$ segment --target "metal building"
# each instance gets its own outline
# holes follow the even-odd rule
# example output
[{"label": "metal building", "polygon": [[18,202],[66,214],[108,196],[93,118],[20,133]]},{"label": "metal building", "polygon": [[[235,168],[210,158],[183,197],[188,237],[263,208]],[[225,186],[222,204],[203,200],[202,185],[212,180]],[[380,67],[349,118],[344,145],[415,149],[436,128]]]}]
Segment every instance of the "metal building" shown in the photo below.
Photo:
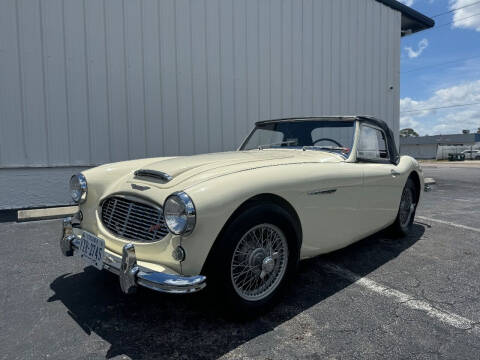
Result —
[{"label": "metal building", "polygon": [[467,134],[462,134],[440,135],[413,137],[400,137],[400,151],[401,155],[408,155],[420,159],[435,159],[442,160],[447,159],[449,153],[458,153],[464,150],[480,149],[480,133],[471,133]]},{"label": "metal building", "polygon": [[1,0],[0,6],[0,209],[65,204],[70,202],[67,183],[71,174],[89,166],[128,159],[168,155],[181,155],[235,149],[256,120],[291,116],[365,114],[383,118],[398,133],[399,119],[400,36],[434,26],[432,20],[394,0],[66,0]]}]

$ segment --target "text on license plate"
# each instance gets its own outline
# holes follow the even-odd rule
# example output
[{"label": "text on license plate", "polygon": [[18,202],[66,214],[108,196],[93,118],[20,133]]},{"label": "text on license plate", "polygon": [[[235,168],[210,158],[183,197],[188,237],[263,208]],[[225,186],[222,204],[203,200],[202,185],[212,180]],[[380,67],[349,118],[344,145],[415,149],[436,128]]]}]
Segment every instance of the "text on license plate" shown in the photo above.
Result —
[{"label": "text on license plate", "polygon": [[87,263],[96,267],[101,270],[103,267],[103,260],[104,254],[105,244],[104,240],[97,237],[89,233],[84,232],[81,239],[80,250],[80,255]]}]

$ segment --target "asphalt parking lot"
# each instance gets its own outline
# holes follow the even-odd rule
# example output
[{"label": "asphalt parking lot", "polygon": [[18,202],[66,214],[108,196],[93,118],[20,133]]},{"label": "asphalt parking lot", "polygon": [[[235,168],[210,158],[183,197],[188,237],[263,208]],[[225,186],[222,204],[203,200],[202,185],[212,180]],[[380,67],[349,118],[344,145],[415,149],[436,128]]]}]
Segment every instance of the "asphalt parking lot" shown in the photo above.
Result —
[{"label": "asphalt parking lot", "polygon": [[429,164],[424,167],[425,176],[435,177],[437,184],[432,192],[426,193],[418,212],[418,221],[408,238],[394,239],[382,232],[340,251],[303,262],[294,285],[286,297],[269,313],[255,320],[239,323],[225,321],[200,295],[186,296],[173,296],[144,291],[130,298],[120,292],[117,279],[112,275],[83,267],[80,259],[63,258],[58,248],[60,221],[56,220],[21,223],[0,223],[0,268],[1,274],[0,359],[70,359],[125,358],[140,359],[153,358],[208,359],[222,357],[226,359],[355,358],[476,359],[480,357],[480,195],[480,165],[460,166],[450,164],[438,166]]}]

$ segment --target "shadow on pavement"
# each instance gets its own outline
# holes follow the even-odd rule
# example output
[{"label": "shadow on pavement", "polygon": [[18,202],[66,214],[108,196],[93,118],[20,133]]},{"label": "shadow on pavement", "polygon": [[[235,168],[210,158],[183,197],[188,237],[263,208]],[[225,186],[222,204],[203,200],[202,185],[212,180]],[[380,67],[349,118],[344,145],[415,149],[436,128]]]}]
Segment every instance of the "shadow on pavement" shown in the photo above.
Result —
[{"label": "shadow on pavement", "polygon": [[69,314],[87,334],[94,332],[111,345],[106,358],[124,354],[134,359],[175,357],[182,358],[216,358],[232,350],[251,339],[273,330],[274,328],[351,284],[346,280],[323,270],[322,263],[326,261],[342,266],[357,274],[364,276],[396,257],[418,241],[422,236],[425,230],[423,226],[414,224],[411,234],[404,239],[393,239],[382,233],[377,234],[339,251],[302,262],[294,284],[280,303],[269,312],[255,320],[241,323],[230,322],[222,318],[204,296],[197,294],[178,296],[162,294],[147,290],[140,290],[138,294],[130,297],[124,295],[120,292],[117,277],[105,271],[100,272],[90,266],[81,273],[61,275],[50,284],[55,294],[48,301],[61,301],[66,307]]}]

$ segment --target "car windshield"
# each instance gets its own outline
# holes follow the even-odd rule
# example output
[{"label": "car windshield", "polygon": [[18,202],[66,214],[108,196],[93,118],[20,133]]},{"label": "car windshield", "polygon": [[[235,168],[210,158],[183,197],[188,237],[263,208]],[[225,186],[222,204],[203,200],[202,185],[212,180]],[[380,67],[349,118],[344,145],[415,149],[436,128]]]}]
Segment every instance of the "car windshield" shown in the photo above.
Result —
[{"label": "car windshield", "polygon": [[277,122],[258,123],[254,130],[242,145],[240,150],[264,149],[271,148],[315,150],[335,152],[347,157],[350,153],[353,143],[355,122],[342,120],[337,121],[331,120],[304,120],[286,121],[282,120]]}]

